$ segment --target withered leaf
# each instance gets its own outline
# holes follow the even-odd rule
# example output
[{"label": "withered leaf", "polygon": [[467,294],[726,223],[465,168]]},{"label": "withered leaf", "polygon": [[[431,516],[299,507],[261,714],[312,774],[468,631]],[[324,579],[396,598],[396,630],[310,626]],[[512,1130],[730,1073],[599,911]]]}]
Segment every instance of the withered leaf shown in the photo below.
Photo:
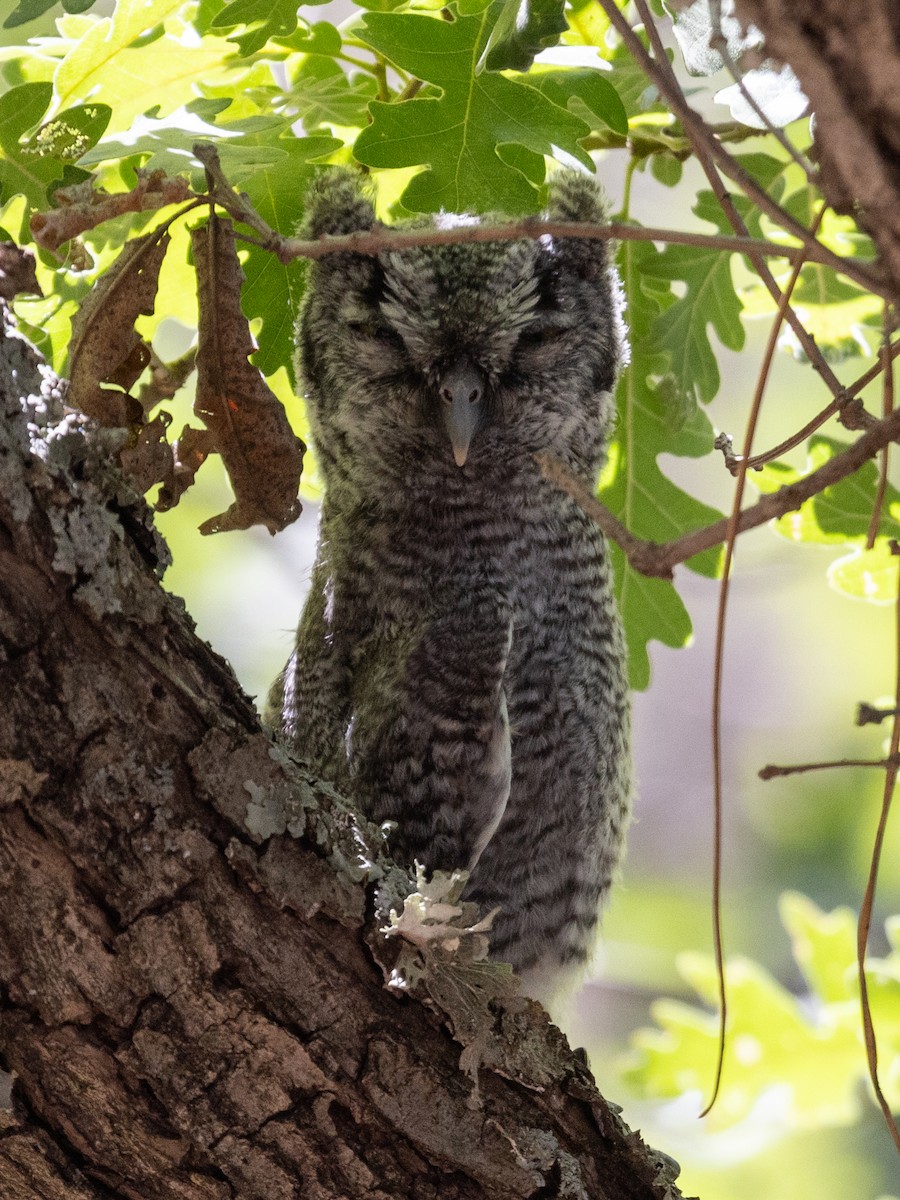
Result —
[{"label": "withered leaf", "polygon": [[282,405],[248,358],[255,348],[240,303],[240,288],[244,278],[237,255],[232,224],[214,217],[209,223],[192,231],[193,258],[198,277],[199,315],[198,381],[194,410],[208,427],[225,464],[236,498],[227,511],[203,523],[199,529],[205,534],[264,524],[273,535],[296,519],[301,510],[297,496],[305,446],[291,429]]},{"label": "withered leaf", "polygon": [[167,511],[176,506],[184,493],[194,482],[196,473],[208,456],[216,449],[214,437],[209,430],[200,430],[185,425],[180,436],[171,447],[170,455],[171,473],[164,480],[157,499],[156,506],[157,511]]},{"label": "withered leaf", "polygon": [[70,355],[68,403],[107,426],[139,425],[143,420],[142,406],[126,391],[135,381],[148,360],[148,348],[133,327],[138,316],[152,314],[160,269],[170,239],[168,234],[155,231],[128,242],[114,264],[95,284],[73,319]]},{"label": "withered leaf", "polygon": [[148,380],[143,383],[137,394],[138,399],[145,414],[149,414],[158,404],[172,399],[194,370],[196,353],[193,348],[174,362],[163,362],[151,347],[149,361],[150,371]]},{"label": "withered leaf", "polygon": [[10,302],[18,293],[27,293],[39,296],[43,295],[36,276],[34,255],[31,251],[24,249],[11,242],[0,242],[0,298]]},{"label": "withered leaf", "polygon": [[138,183],[130,191],[111,194],[95,186],[93,178],[54,192],[53,199],[57,207],[49,212],[36,213],[31,217],[30,226],[35,242],[44,249],[54,252],[63,244],[81,233],[123,213],[147,211],[190,200],[193,196],[188,181],[180,177],[169,178],[162,170],[143,172],[138,168]]},{"label": "withered leaf", "polygon": [[167,443],[166,432],[171,422],[171,415],[161,411],[154,419],[136,430],[128,444],[120,451],[119,458],[121,466],[138,492],[143,494],[156,483],[170,480],[173,473],[173,448]]}]

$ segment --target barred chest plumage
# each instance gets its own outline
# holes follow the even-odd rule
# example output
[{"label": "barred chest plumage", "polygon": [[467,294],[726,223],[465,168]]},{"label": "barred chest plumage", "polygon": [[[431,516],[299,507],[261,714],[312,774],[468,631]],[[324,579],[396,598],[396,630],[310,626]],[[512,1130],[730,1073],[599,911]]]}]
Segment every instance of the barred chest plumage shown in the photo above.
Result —
[{"label": "barred chest plumage", "polygon": [[[347,790],[375,820],[393,822],[392,847],[399,860],[438,869],[469,869],[468,895],[487,909],[500,909],[492,934],[492,953],[513,963],[536,993],[589,954],[600,905],[621,855],[631,793],[630,724],[624,648],[606,545],[575,502],[541,476],[534,454],[549,449],[591,484],[601,464],[611,416],[611,396],[622,343],[618,293],[602,245],[543,240],[429,248],[316,263],[299,329],[300,364],[326,490],[319,553],[294,655],[273,690],[269,711],[311,764]],[[308,233],[343,232],[369,226],[375,217],[349,173],[337,172],[311,199]],[[600,199],[592,181],[565,174],[555,188],[552,213],[560,219],[601,219]]]}]

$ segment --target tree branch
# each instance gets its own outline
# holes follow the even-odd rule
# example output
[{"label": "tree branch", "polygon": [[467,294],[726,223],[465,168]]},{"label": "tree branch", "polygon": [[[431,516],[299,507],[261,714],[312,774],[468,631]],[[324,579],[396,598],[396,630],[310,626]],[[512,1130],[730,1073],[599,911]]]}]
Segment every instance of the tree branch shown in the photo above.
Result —
[{"label": "tree branch", "polygon": [[[810,260],[823,262],[838,271],[843,271],[842,259],[811,235],[807,229],[767,194],[711,133],[705,121],[688,104],[664,56],[657,62],[647,51],[614,0],[600,0],[600,4],[636,62],[666,98],[673,113],[677,117],[697,148],[701,146],[723,174],[735,182],[756,205],[783,229],[801,241]],[[852,270],[843,272],[867,290],[890,297],[877,273],[868,268],[856,265]],[[656,27],[641,0],[637,0],[649,36],[654,37]]]},{"label": "tree branch", "polygon": [[[575,222],[549,222],[534,218],[494,225],[457,226],[450,229],[418,229],[384,228],[310,240],[283,236],[269,226],[258,214],[245,196],[235,192],[224,176],[214,147],[207,143],[195,143],[194,154],[206,167],[211,180],[210,198],[236,220],[256,230],[261,235],[258,244],[274,253],[284,263],[300,258],[317,259],[330,254],[349,252],[370,255],[415,247],[535,238],[543,235],[609,241],[654,241],[741,253],[751,258],[761,255],[784,258],[791,262],[810,260],[830,265],[835,256],[814,241],[810,247],[786,245],[746,236],[731,237],[611,222],[603,225]],[[849,267],[844,273],[852,277],[856,268],[865,266],[860,259],[839,259]]]},{"label": "tree branch", "polygon": [[[168,557],[146,508],[105,461],[102,438],[59,404],[59,385],[25,342],[4,330],[0,342],[0,871],[6,900],[0,908],[0,1058],[15,1077],[12,1111],[0,1111],[0,1192],[9,1200],[278,1200],[435,1195],[452,1200],[548,1195],[563,1177],[574,1195],[620,1200],[660,1200],[677,1195],[671,1170],[624,1127],[538,1005],[513,995],[504,968],[479,963],[478,982],[457,977],[458,964],[423,959],[426,1005],[384,986],[396,949],[377,934],[382,904],[399,904],[409,880],[383,856],[381,837],[327,786],[310,778],[272,742],[223,661],[195,636],[184,608],[157,583]],[[465,1021],[445,997],[466,994]]]},{"label": "tree branch", "polygon": [[[643,575],[672,579],[674,566],[726,541],[730,519],[725,518],[666,543],[659,543],[636,537],[593,495],[587,486],[552,455],[543,453],[535,455],[544,475],[564,489],[597,524],[601,530],[622,548],[630,565]],[[850,475],[892,441],[900,437],[900,409],[896,409],[887,419],[879,421],[854,443],[807,476],[763,497],[755,504],[741,511],[735,530],[740,533],[800,508],[804,502]]]},{"label": "tree branch", "polygon": [[843,0],[737,0],[737,12],[742,20],[753,22],[765,35],[767,52],[792,66],[815,113],[820,186],[837,212],[852,212],[878,245],[881,266],[890,280],[890,288],[879,293],[895,300],[900,294],[900,176],[898,172],[898,140],[895,97],[900,76],[900,31],[895,0],[859,0],[849,5]]}]

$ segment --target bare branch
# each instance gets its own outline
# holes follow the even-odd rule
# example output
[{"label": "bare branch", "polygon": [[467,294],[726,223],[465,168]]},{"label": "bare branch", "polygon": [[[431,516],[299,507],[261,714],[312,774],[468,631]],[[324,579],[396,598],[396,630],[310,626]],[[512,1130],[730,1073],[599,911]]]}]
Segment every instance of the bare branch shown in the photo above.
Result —
[{"label": "bare branch", "polygon": [[[678,111],[687,111],[690,119],[684,124],[693,144],[696,156],[725,215],[737,234],[748,237],[749,231],[730,194],[725,187],[714,162],[713,146],[742,174],[747,175],[733,157],[718,142],[707,124],[689,108],[680,85],[670,65],[655,25],[643,0],[636,0],[657,57],[655,63],[620,13],[617,27],[649,77],[652,69],[654,79],[674,106],[677,99]],[[789,305],[784,315],[810,361],[834,397],[841,396],[843,391],[840,382],[816,344],[815,340]],[[757,255],[752,261],[759,277],[778,306],[782,292],[762,256]],[[770,203],[765,195],[754,183],[754,200],[758,192]],[[804,230],[804,242],[812,242],[808,230]]]},{"label": "bare branch", "polygon": [[767,765],[759,770],[758,775],[761,780],[767,781],[774,778],[820,770],[853,767],[874,767],[883,769],[900,766],[900,755],[893,755],[880,760],[860,759],[845,759],[784,766],[772,764]]},{"label": "bare branch", "polygon": [[602,225],[576,222],[544,221],[537,218],[526,218],[506,224],[461,226],[450,229],[398,229],[388,228],[310,240],[286,237],[277,253],[285,261],[300,257],[317,259],[329,254],[344,252],[376,255],[388,250],[399,250],[420,246],[511,240],[549,235],[554,237],[609,241],[649,241],[742,253],[753,259],[759,255],[778,257],[794,262],[804,257],[804,246],[788,246],[747,236],[714,235],[613,222]]},{"label": "bare branch", "polygon": [[[816,243],[809,254],[806,246],[791,246],[747,236],[730,236],[634,225],[616,222],[600,225],[576,222],[546,222],[534,217],[504,224],[462,226],[449,229],[403,229],[385,228],[311,240],[284,236],[275,231],[258,215],[247,197],[234,191],[225,178],[215,148],[211,144],[197,142],[193,151],[207,169],[211,183],[209,196],[236,220],[256,230],[261,236],[255,243],[276,254],[282,263],[301,258],[318,259],[326,255],[345,252],[371,255],[421,246],[510,240],[547,236],[609,241],[652,241],[746,254],[754,262],[760,255],[785,259],[791,262],[807,259],[830,265],[830,252],[817,256]],[[844,273],[852,277],[856,268],[866,266],[861,260],[846,258],[849,270]]]},{"label": "bare branch", "polygon": [[[711,160],[753,200],[756,205],[782,228],[803,242],[809,260],[824,262],[842,272],[842,259],[810,235],[809,231],[772,199],[711,133],[705,121],[688,104],[663,51],[661,59],[655,60],[647,51],[614,0],[598,0],[636,62],[669,102],[670,109],[678,117],[700,156],[700,146]],[[884,296],[885,283],[874,269],[857,265],[844,273],[868,290]],[[643,0],[635,0],[651,42],[661,47],[655,25]]]},{"label": "bare branch", "polygon": [[[726,542],[729,522],[727,517],[664,544],[639,538],[628,531],[592,493],[589,488],[562,463],[550,454],[536,455],[544,475],[564,489],[611,539],[620,545],[633,569],[647,576],[672,579],[675,566],[706,550]],[[900,409],[895,409],[888,419],[879,421],[854,443],[807,476],[763,497],[755,504],[743,510],[737,520],[737,533],[742,533],[800,508],[804,502],[850,475],[872,458],[889,442],[900,438]]]}]

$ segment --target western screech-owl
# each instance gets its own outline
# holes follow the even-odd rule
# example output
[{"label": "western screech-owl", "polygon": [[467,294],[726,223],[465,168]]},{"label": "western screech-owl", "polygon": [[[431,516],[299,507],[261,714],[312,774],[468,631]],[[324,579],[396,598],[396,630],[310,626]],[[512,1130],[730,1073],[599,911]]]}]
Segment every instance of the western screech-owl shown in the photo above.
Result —
[{"label": "western screech-owl", "polygon": [[[298,362],[325,488],[317,559],[293,654],[269,697],[276,723],[313,767],[357,799],[374,820],[397,823],[388,841],[398,861],[472,872],[464,896],[488,910],[500,907],[491,934],[491,956],[514,964],[535,996],[589,955],[600,906],[620,858],[630,805],[630,714],[623,643],[606,543],[574,500],[542,476],[534,454],[548,450],[591,487],[602,464],[613,411],[611,395],[623,349],[620,290],[602,242],[542,235],[534,238],[326,255],[313,263],[298,329]],[[339,235],[375,228],[374,210],[352,171],[336,169],[319,177],[310,194],[305,236]],[[553,180],[547,220],[601,222],[605,212],[597,184],[583,175],[562,172]],[[478,220],[444,214],[412,224],[451,228]]]}]

